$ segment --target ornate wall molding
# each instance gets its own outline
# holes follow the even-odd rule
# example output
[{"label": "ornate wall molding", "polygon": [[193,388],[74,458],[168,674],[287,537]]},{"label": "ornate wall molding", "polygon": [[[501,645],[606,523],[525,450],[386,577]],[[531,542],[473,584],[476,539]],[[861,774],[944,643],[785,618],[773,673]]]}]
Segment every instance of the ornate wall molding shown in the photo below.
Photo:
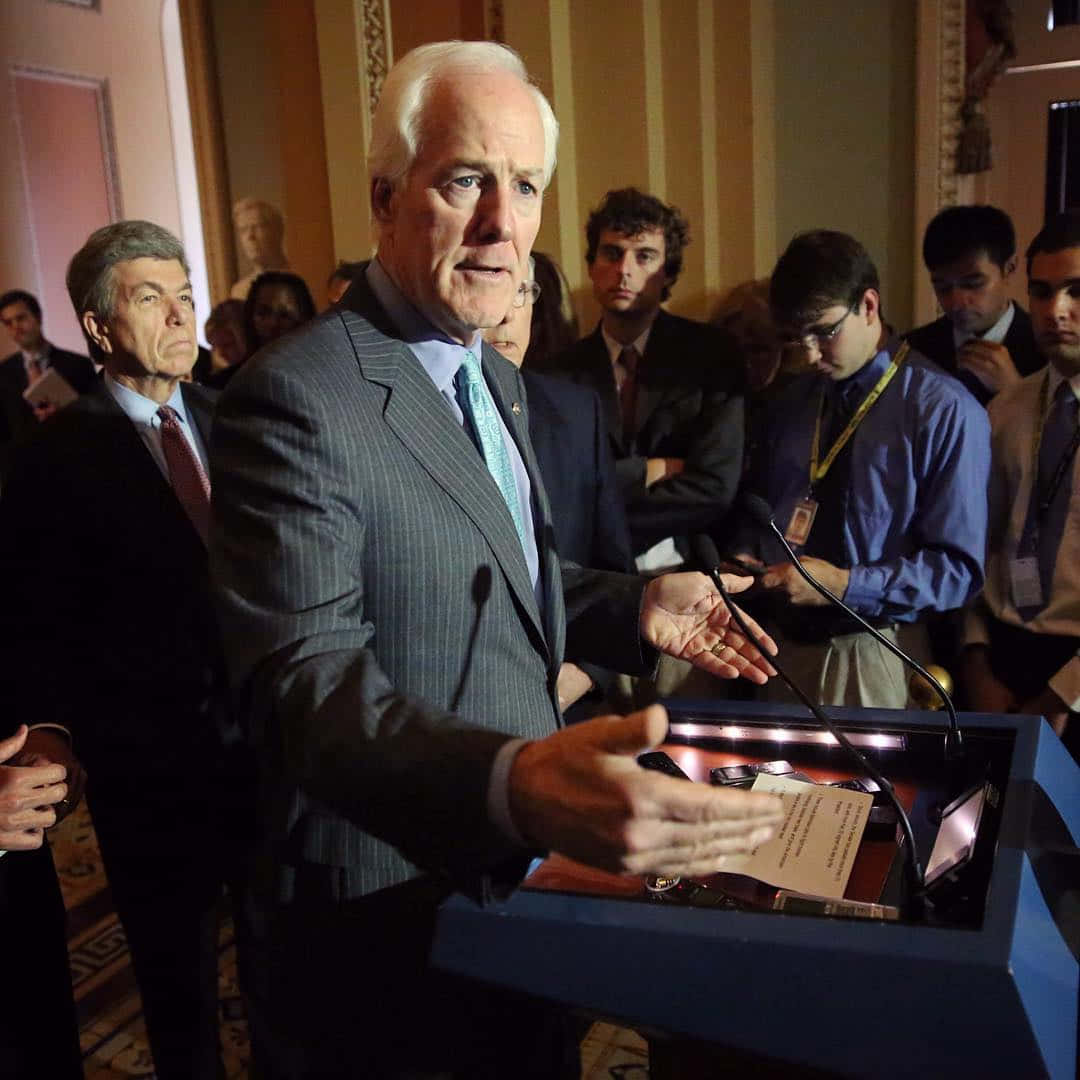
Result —
[{"label": "ornate wall molding", "polygon": [[391,26],[389,0],[357,0],[359,31],[363,77],[362,81],[365,109],[365,137],[369,135],[371,123],[384,81],[393,60]]},{"label": "ornate wall molding", "polygon": [[961,126],[960,109],[965,97],[965,0],[941,0],[939,16],[938,59],[938,124],[937,209],[957,204],[960,194],[960,180],[956,170],[956,155]]},{"label": "ornate wall molding", "polygon": [[[921,252],[923,230],[939,209],[962,202],[969,194],[970,180],[956,174],[956,156],[961,126],[960,109],[965,93],[965,43],[966,9],[965,0],[918,0],[916,46],[916,105],[914,119],[914,190],[913,251]],[[921,259],[913,259],[913,317],[916,325],[936,317],[937,304]]]}]

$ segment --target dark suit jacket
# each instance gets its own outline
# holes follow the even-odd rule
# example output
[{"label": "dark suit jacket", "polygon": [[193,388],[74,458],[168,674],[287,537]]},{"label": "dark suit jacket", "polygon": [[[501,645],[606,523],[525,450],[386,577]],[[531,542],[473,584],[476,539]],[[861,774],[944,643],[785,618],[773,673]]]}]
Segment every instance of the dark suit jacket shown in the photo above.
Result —
[{"label": "dark suit jacket", "polygon": [[[945,315],[933,322],[912,330],[905,336],[913,348],[933,361],[964,384],[984,406],[994,395],[970,371],[958,369],[951,322]],[[1030,316],[1018,305],[1014,304],[1014,318],[1003,342],[1021,376],[1028,375],[1044,366],[1046,361],[1038,352],[1034,338]]]},{"label": "dark suit jacket", "polygon": [[627,518],[616,483],[609,438],[597,395],[588,389],[529,371],[522,371],[529,411],[529,433],[552,511],[556,548],[560,557],[591,568],[630,572],[633,566]]},{"label": "dark suit jacket", "polygon": [[506,856],[519,854],[489,820],[486,799],[493,759],[508,738],[545,736],[560,724],[554,684],[564,649],[564,596],[570,654],[615,668],[641,670],[643,660],[636,618],[643,582],[635,578],[570,569],[561,580],[548,507],[527,433],[528,409],[521,377],[509,362],[485,345],[481,362],[491,393],[532,477],[543,602],[538,607],[511,515],[474,445],[414,355],[400,340],[362,277],[337,308],[260,352],[230,382],[217,411],[211,457],[215,501],[210,554],[220,593],[224,635],[234,681],[245,690],[265,785],[260,812],[270,886],[282,902],[320,893],[332,899],[362,895],[428,871],[446,872],[469,884]]},{"label": "dark suit jacket", "polygon": [[[28,384],[24,360],[21,352],[16,352],[0,362],[0,445],[6,452],[7,444],[25,437],[37,430],[39,422],[22,395]],[[79,394],[90,391],[97,381],[93,365],[87,357],[60,349],[52,346],[49,361]]]},{"label": "dark suit jacket", "polygon": [[[209,780],[226,744],[240,741],[221,708],[227,681],[210,593],[206,549],[131,421],[122,413],[101,381],[91,391],[54,417],[15,451],[10,477],[0,497],[0,571],[6,587],[0,614],[5,648],[0,655],[0,675],[14,720],[59,722],[71,729],[77,753],[87,769],[91,800],[132,798],[164,808],[181,803],[196,807],[209,800]],[[182,391],[189,415],[205,440],[209,439],[212,397],[200,387],[185,384]]]},{"label": "dark suit jacket", "polygon": [[[592,388],[599,394],[611,436],[618,480],[628,515],[634,553],[640,553],[662,538],[715,530],[734,500],[742,470],[744,431],[743,369],[734,340],[725,331],[661,311],[655,320],[639,368],[638,429],[632,438],[626,438],[609,355],[598,325],[594,332],[551,360],[550,373]],[[645,487],[646,458],[669,457],[685,459],[685,472]]]}]

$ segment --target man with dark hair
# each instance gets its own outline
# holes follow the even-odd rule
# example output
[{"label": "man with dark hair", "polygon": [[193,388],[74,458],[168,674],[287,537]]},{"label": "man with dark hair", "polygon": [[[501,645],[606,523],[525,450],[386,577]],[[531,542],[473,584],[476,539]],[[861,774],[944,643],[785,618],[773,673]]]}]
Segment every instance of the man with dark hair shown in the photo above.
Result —
[{"label": "man with dark hair", "polygon": [[327,292],[329,304],[334,304],[339,302],[354,280],[362,274],[367,265],[367,260],[361,261],[343,261],[339,262],[329,277],[327,283]]},{"label": "man with dark hair", "polygon": [[674,540],[695,533],[717,531],[731,505],[742,470],[744,407],[738,347],[725,331],[667,313],[661,308],[680,272],[689,229],[679,210],[633,188],[610,191],[588,219],[586,257],[595,296],[604,311],[596,331],[552,359],[549,370],[595,390],[600,395],[610,432],[619,484],[629,519],[634,552],[642,569],[659,569],[683,562]]},{"label": "man with dark hair", "polygon": [[[883,319],[877,270],[861,243],[843,233],[819,231],[796,236],[778,261],[770,285],[770,307],[781,337],[804,350],[813,369],[783,390],[763,418],[764,428],[746,485],[766,498],[807,570],[894,641],[898,624],[913,623],[923,611],[960,607],[980,585],[985,538],[989,427],[985,412],[959,384],[890,333]],[[821,703],[903,708],[907,700],[905,672],[899,661],[809,587],[766,535],[758,552],[768,564],[760,584],[783,637],[784,664]]]},{"label": "man with dark hair", "polygon": [[227,703],[227,681],[210,591],[206,545],[209,508],[206,450],[210,432],[212,396],[203,388],[184,381],[196,359],[196,328],[188,266],[180,241],[149,221],[122,221],[97,230],[73,258],[67,273],[68,291],[91,350],[105,366],[101,381],[16,450],[0,504],[0,568],[6,588],[0,616],[0,675],[9,716],[17,720],[48,721],[68,727],[91,780],[87,795],[113,899],[130,946],[157,1077],[215,1080],[218,1075],[217,921],[223,883],[237,887],[244,872],[245,830],[251,796],[240,734]]},{"label": "man with dark hair", "polygon": [[992,435],[988,564],[984,591],[968,612],[962,672],[970,706],[981,711],[1043,714],[1078,754],[1075,713],[1080,710],[1080,475],[1075,463],[1080,434],[1080,213],[1072,212],[1051,219],[1027,250],[1028,292],[1036,344],[1048,365],[997,396],[989,407]]},{"label": "man with dark hair", "polygon": [[1000,209],[987,205],[949,207],[939,212],[926,228],[923,244],[923,258],[943,315],[935,321],[911,331],[906,337],[911,346],[957,377],[984,405],[996,394],[1044,364],[1036,348],[1029,315],[1008,297],[1008,284],[1017,266],[1015,232],[1010,218]]},{"label": "man with dark hair", "polygon": [[19,350],[0,361],[0,451],[5,457],[9,443],[34,431],[37,422],[46,419],[56,411],[57,405],[46,400],[35,405],[26,400],[24,392],[42,379],[50,369],[62,376],[76,393],[85,393],[93,386],[95,379],[94,369],[87,357],[55,347],[47,341],[42,332],[42,309],[34,295],[22,290],[11,290],[0,296],[0,320]]}]

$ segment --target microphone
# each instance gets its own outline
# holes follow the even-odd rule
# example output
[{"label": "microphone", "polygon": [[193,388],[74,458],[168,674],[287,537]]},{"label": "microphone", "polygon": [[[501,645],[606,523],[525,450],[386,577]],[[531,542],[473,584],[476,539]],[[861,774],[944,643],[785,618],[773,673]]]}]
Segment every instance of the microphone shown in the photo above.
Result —
[{"label": "microphone", "polygon": [[940,682],[921,665],[882,634],[868,622],[810,574],[804,567],[782,533],[775,524],[771,508],[765,500],[756,494],[746,493],[741,497],[741,504],[750,516],[763,530],[772,532],[779,541],[789,560],[804,580],[822,596],[842,610],[860,624],[874,639],[908,666],[920,674],[934,690],[941,700],[948,714],[945,743],[945,759],[953,762],[963,757],[963,741],[954,704]]},{"label": "microphone", "polygon": [[[769,661],[783,681],[799,699],[821,725],[856,762],[861,769],[876,782],[895,808],[908,852],[907,866],[912,888],[911,900],[915,901],[923,894],[925,887],[924,873],[916,849],[911,823],[890,782],[850,741],[819,706],[788,676],[775,656],[768,656]],[[695,558],[706,570],[728,607],[733,620],[749,642],[759,643],[759,638],[750,629],[724,584],[718,567],[721,561],[715,543],[706,534],[691,536],[691,548]]]},{"label": "microphone", "polygon": [[482,564],[477,570],[473,580],[471,594],[475,612],[460,677],[449,706],[450,712],[457,712],[473,662],[473,656],[483,611],[490,596],[492,587],[492,571],[490,565]]}]

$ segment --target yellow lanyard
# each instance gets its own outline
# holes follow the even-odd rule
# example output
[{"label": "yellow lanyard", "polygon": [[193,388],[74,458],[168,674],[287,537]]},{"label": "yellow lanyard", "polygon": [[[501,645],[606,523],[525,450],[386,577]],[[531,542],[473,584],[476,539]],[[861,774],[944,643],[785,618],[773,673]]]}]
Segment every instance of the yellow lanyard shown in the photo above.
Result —
[{"label": "yellow lanyard", "polygon": [[824,391],[819,406],[811,450],[811,455],[809,468],[811,487],[820,482],[826,475],[836,458],[850,439],[865,416],[884,391],[902,364],[909,350],[908,342],[903,342],[893,357],[889,366],[860,405],[823,460],[819,463],[822,416],[824,409]]}]

